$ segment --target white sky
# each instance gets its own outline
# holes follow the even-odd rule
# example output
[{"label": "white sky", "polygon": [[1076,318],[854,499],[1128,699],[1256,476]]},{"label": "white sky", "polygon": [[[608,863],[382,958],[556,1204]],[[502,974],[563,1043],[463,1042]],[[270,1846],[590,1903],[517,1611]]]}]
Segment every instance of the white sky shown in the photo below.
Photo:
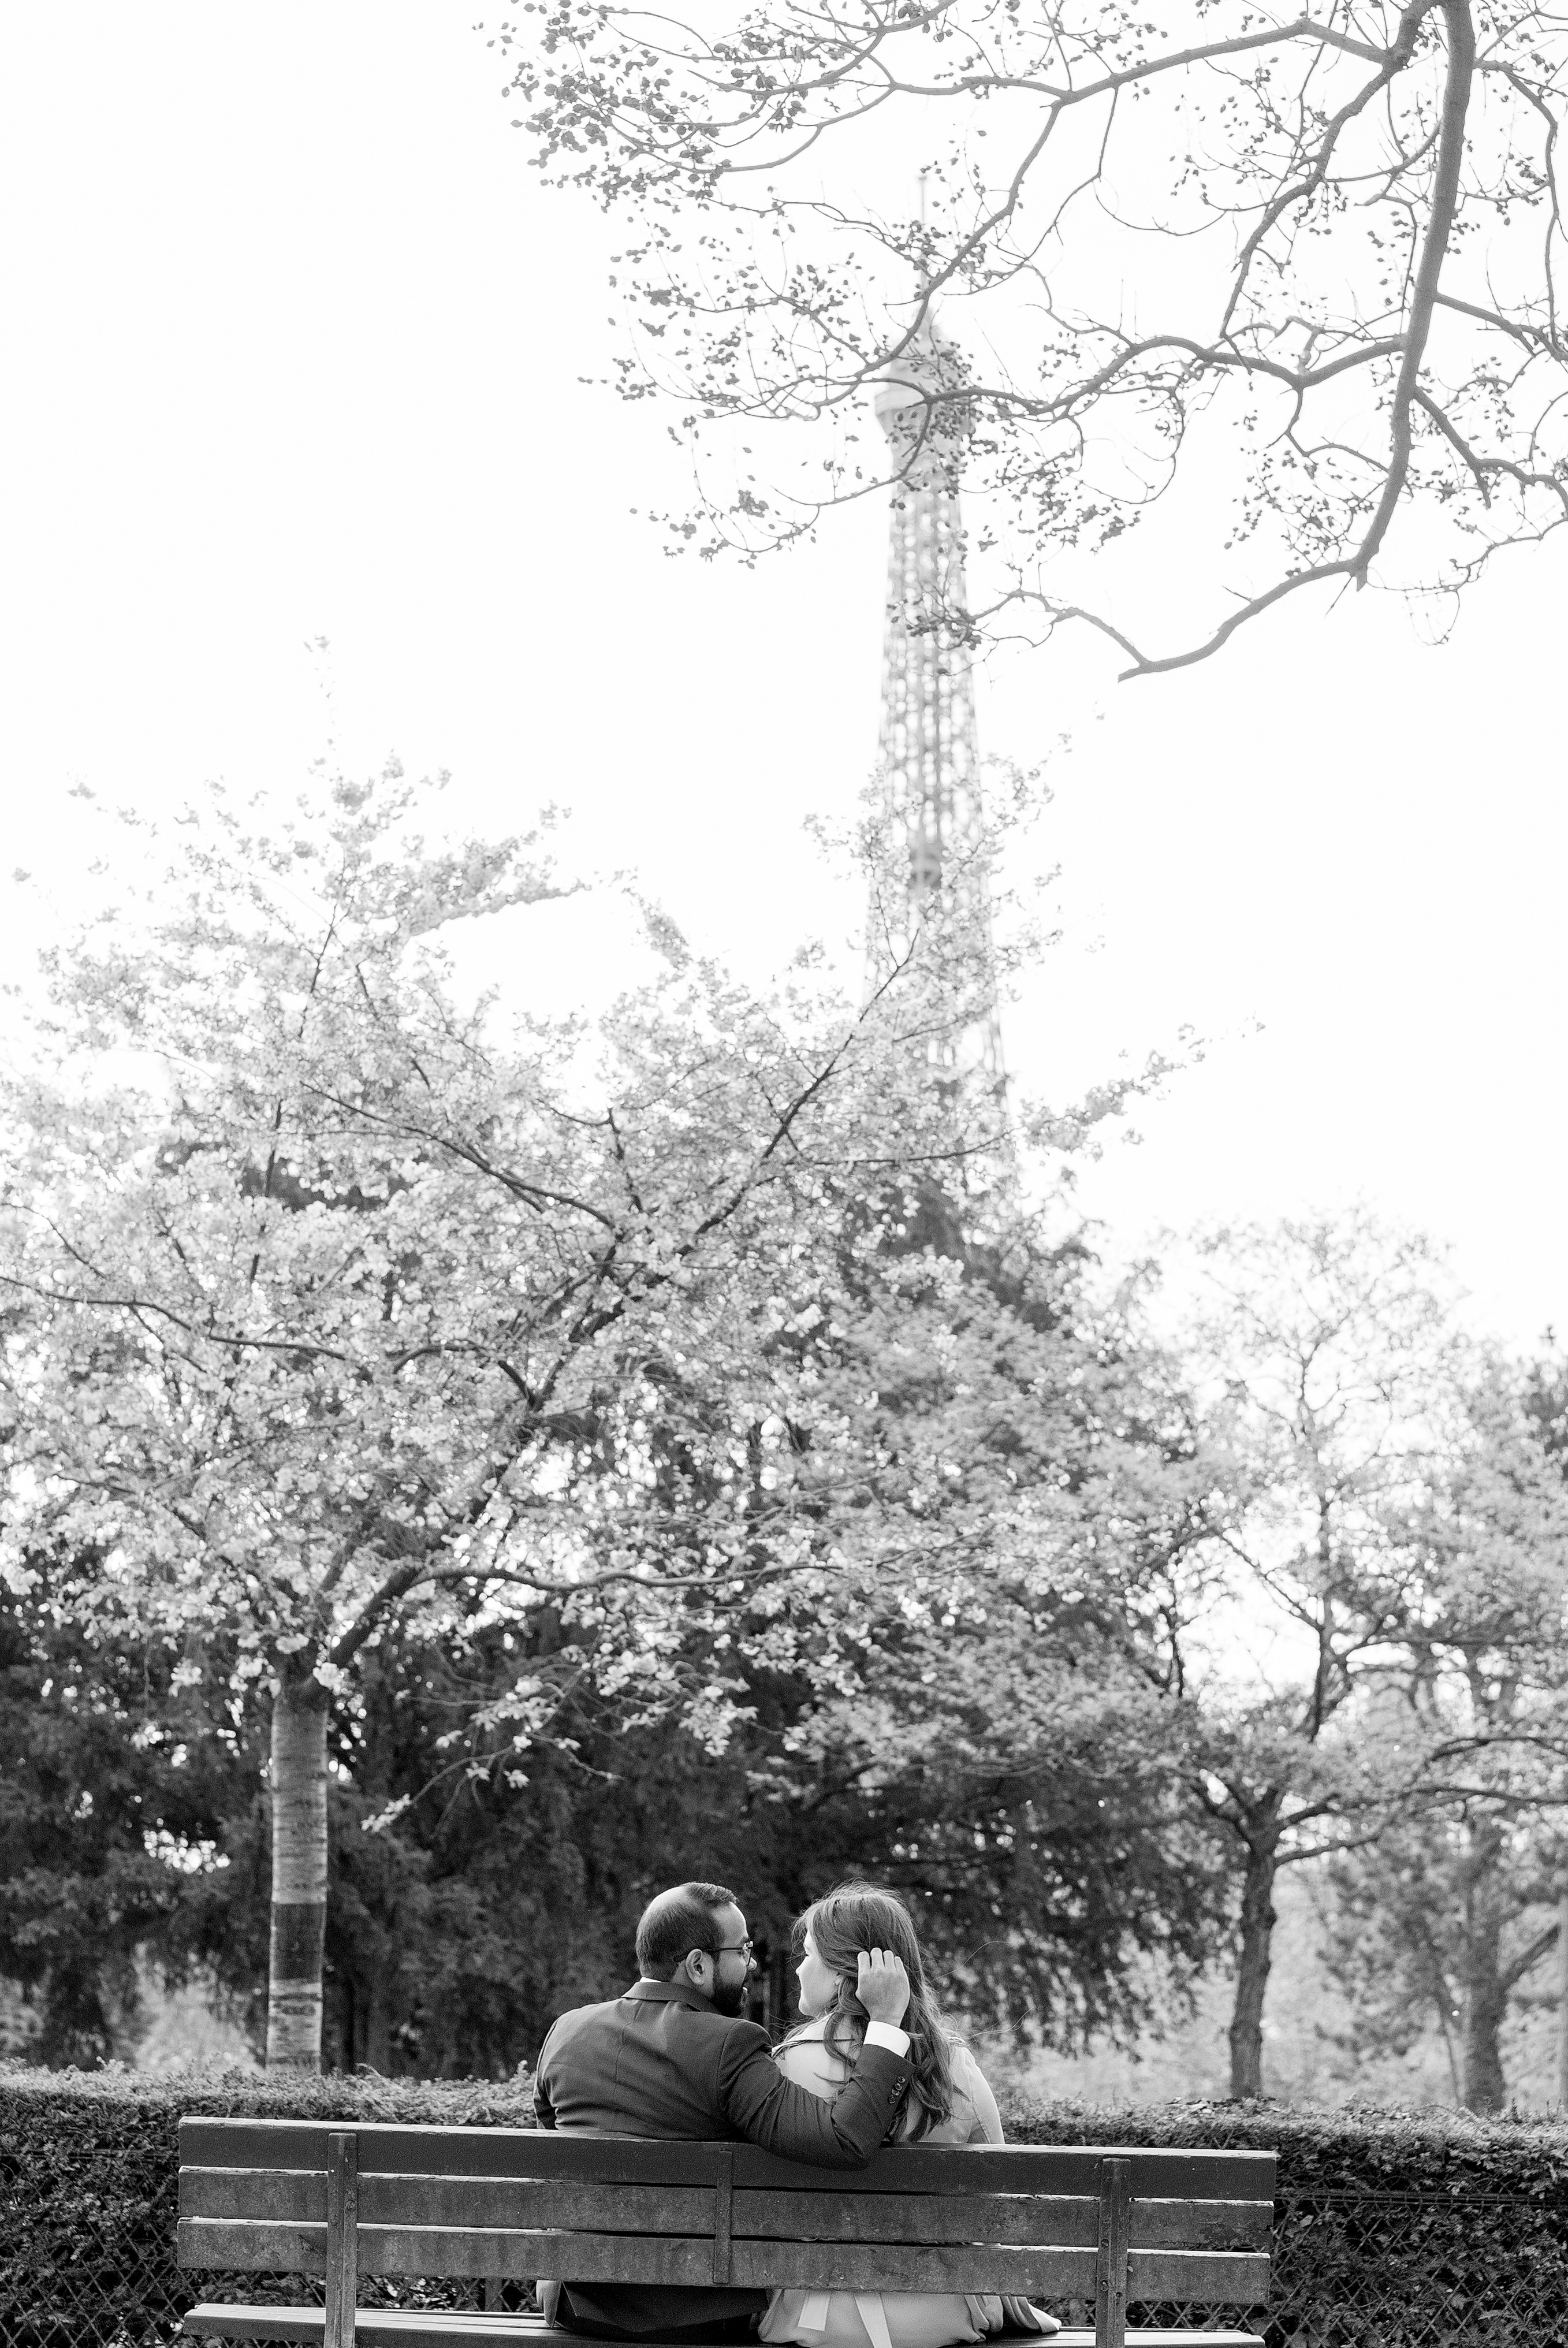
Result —
[{"label": "white sky", "polygon": [[[876,755],[884,520],[869,506],[832,524],[819,547],[747,572],[671,560],[631,510],[681,495],[662,419],[580,383],[608,364],[607,232],[590,212],[538,190],[471,10],[419,0],[160,0],[159,6],[11,0],[0,14],[0,232],[7,350],[0,459],[0,763],[9,866],[30,867],[63,920],[84,849],[69,788],[171,808],[208,774],[294,788],[326,730],[311,637],[329,638],[337,736],[349,762],[451,767],[462,808],[497,829],[549,798],[573,809],[569,854],[595,869],[635,867],[694,942],[758,973],[811,932],[842,938],[857,914],[801,833],[806,813],[847,814]],[[1087,638],[989,670],[980,685],[985,745],[1026,765],[1048,759],[1055,797],[1032,845],[1062,870],[1055,899],[1065,936],[1007,1023],[1008,1059],[1024,1089],[1065,1094],[1195,1025],[1211,1048],[1080,1182],[1119,1257],[1163,1223],[1335,1206],[1356,1196],[1450,1241],[1478,1321],[1522,1344],[1568,1317],[1562,1028],[1565,541],[1504,561],[1441,649],[1425,647],[1399,605],[1368,594],[1325,616],[1296,604],[1197,671],[1123,687]],[[518,978],[559,1004],[596,994],[626,961],[613,898],[540,911]],[[16,891],[5,963],[15,973],[38,934],[37,900]]]}]

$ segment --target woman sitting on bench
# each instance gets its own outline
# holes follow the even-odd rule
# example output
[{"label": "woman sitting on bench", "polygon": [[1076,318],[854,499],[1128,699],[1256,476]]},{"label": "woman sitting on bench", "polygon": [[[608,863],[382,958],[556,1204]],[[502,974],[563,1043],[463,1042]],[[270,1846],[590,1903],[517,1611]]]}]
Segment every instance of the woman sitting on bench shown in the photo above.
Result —
[{"label": "woman sitting on bench", "polygon": [[[1003,2131],[994,2096],[968,2049],[944,2030],[927,1983],[920,1949],[910,1915],[897,1896],[866,1883],[850,1882],[824,1896],[797,1919],[794,1935],[804,1954],[797,1970],[802,2023],[775,2048],[775,2059],[790,2080],[831,2101],[856,2065],[868,2019],[855,1993],[859,1952],[877,1947],[897,1954],[908,1972],[911,1997],[903,2024],[910,2037],[911,2088],[893,2141],[902,2144],[1003,2143]],[[984,2294],[809,2291],[796,2288],[775,2291],[760,2322],[760,2339],[768,2343],[798,2343],[802,2348],[953,2348],[1003,2331],[1053,2333],[1060,2325],[1024,2300]]]}]

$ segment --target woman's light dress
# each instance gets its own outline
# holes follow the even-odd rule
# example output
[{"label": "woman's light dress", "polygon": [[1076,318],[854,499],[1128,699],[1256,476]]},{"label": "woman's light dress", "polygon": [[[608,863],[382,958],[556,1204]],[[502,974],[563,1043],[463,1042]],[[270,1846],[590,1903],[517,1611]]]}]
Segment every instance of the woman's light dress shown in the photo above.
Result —
[{"label": "woman's light dress", "polygon": [[[816,2291],[785,2289],[774,2291],[758,2329],[763,2343],[803,2343],[803,2348],[951,2348],[951,2343],[974,2343],[1002,2328],[1003,2308],[999,2296],[947,2293]],[[919,2138],[921,2144],[1003,2143],[1003,2132],[994,2096],[968,2048],[954,2044],[950,2049],[954,2094],[952,2115]],[[786,2078],[829,2101],[836,2096],[851,2068],[826,2047],[821,2022],[774,2052]]]}]

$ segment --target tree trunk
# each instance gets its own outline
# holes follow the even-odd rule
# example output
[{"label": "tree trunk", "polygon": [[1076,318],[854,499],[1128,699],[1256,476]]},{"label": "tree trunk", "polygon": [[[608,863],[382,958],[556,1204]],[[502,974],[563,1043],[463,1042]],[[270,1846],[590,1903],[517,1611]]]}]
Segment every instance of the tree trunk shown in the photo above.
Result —
[{"label": "tree trunk", "polygon": [[1466,2003],[1462,2054],[1464,2106],[1477,2114],[1495,2114],[1501,2109],[1505,2093],[1500,2043],[1501,2027],[1506,2013],[1507,1998],[1500,1984],[1494,1982],[1472,1983]]},{"label": "tree trunk", "polygon": [[1509,1984],[1504,1977],[1501,1952],[1503,1903],[1500,1896],[1501,1835],[1491,1818],[1471,1825],[1466,1873],[1462,2040],[1461,2044],[1462,2092],[1464,2106],[1476,2113],[1495,2113],[1502,2107],[1505,2091],[1501,2053],[1501,2033],[1509,2003]]},{"label": "tree trunk", "polygon": [[271,1768],[272,1866],[267,2049],[267,2068],[321,2071],[323,2013],[323,1966],[327,1877],[326,1692],[313,1679],[298,1685],[281,1683],[274,1696],[272,1725]]},{"label": "tree trunk", "polygon": [[1276,1869],[1277,1839],[1272,1831],[1266,1831],[1255,1838],[1247,1838],[1241,1910],[1235,1999],[1229,2037],[1231,2054],[1231,2096],[1239,2100],[1262,2096],[1263,2005],[1271,1962],[1271,1935],[1276,1920],[1272,1896]]},{"label": "tree trunk", "polygon": [[1568,1888],[1560,1894],[1559,1903],[1557,1952],[1559,1984],[1558,2031],[1558,2118],[1560,2124],[1568,2118]]}]

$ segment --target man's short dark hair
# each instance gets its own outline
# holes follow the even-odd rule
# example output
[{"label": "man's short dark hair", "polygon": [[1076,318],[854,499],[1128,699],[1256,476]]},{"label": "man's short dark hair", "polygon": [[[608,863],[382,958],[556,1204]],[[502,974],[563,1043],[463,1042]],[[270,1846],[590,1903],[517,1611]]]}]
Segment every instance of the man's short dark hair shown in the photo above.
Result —
[{"label": "man's short dark hair", "polygon": [[643,1911],[636,1934],[636,1957],[642,1977],[668,1981],[689,1952],[696,1950],[715,1956],[723,1943],[715,1920],[716,1910],[736,1904],[734,1893],[726,1887],[705,1881],[690,1881],[660,1893]]}]

